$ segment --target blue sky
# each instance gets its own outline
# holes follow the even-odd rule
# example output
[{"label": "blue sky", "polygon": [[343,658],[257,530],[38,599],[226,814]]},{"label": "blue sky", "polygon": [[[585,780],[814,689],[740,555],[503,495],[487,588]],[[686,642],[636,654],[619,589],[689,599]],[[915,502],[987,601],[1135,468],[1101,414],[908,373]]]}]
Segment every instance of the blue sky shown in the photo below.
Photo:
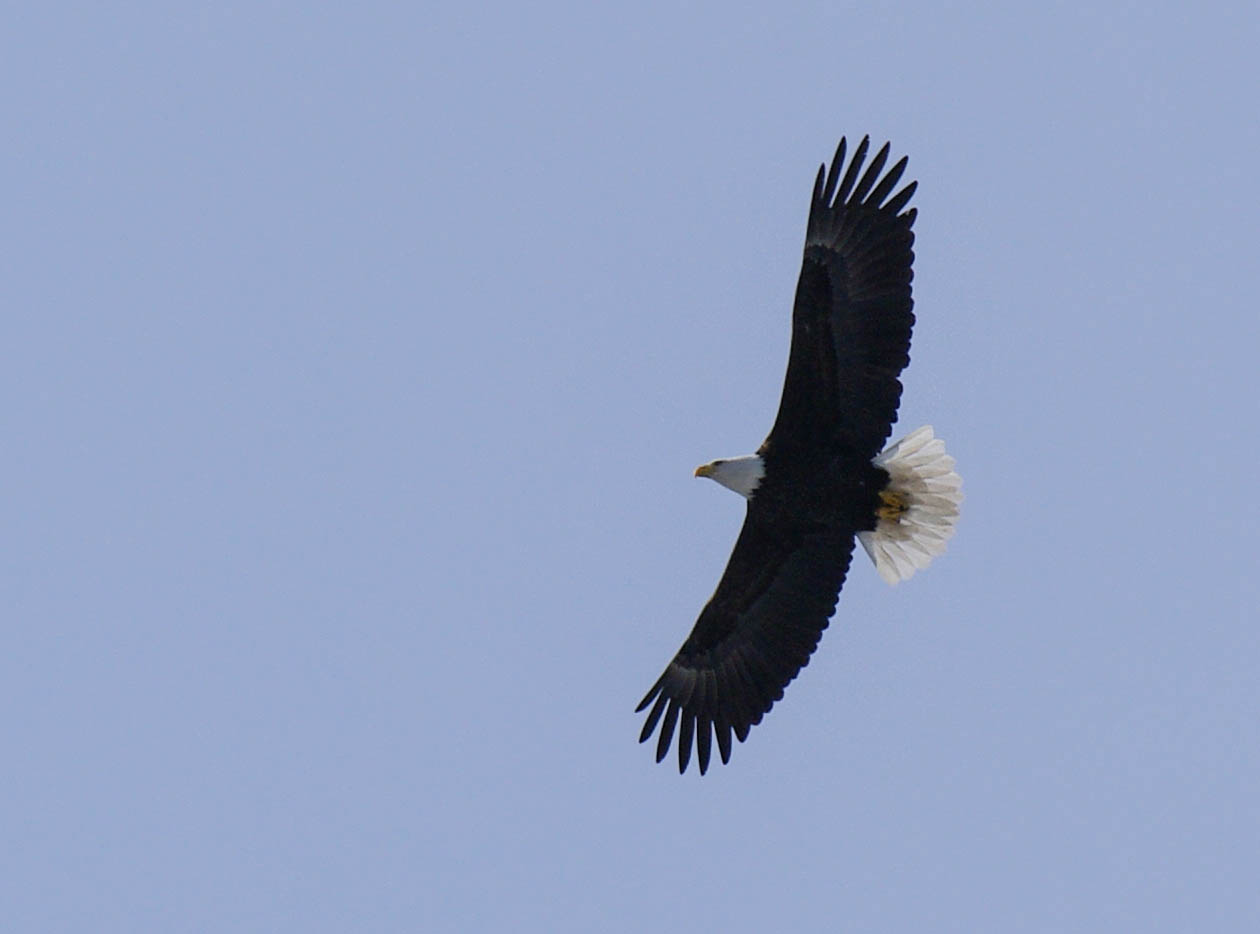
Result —
[{"label": "blue sky", "polygon": [[[11,931],[630,931],[697,925],[705,929],[1004,932],[1246,930],[1260,924],[1258,509],[1250,486],[1259,450],[1257,13],[1249,4],[859,4],[179,5],[35,6],[5,14],[1,378],[4,646],[0,654],[0,894]],[[778,403],[810,185],[842,133],[907,153],[917,190],[916,333],[897,433],[931,422],[958,459],[968,499],[951,551],[927,572],[890,590],[859,553],[820,652],[728,765],[682,777],[638,744],[635,705],[686,635],[723,568],[744,512],[737,496],[690,476],[695,464],[756,447]]]}]

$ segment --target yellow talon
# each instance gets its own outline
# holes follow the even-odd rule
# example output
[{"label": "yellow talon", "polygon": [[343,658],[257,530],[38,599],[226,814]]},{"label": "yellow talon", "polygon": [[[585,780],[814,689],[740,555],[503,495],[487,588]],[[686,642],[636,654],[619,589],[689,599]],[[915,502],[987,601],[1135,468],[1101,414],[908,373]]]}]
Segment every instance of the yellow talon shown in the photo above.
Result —
[{"label": "yellow talon", "polygon": [[876,511],[876,515],[879,519],[896,522],[908,510],[908,505],[898,493],[885,489],[878,494],[883,504]]}]

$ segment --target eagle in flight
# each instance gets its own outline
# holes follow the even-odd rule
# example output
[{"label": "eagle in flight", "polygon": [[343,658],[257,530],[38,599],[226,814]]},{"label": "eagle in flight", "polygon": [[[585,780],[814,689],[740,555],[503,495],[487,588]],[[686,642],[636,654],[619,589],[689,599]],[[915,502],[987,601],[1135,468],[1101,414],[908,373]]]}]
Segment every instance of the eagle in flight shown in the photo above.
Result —
[{"label": "eagle in flight", "polygon": [[732,733],[742,743],[808,661],[832,615],[858,540],[886,582],[902,581],[943,552],[960,513],[961,481],[943,444],[927,426],[884,448],[897,414],[914,321],[911,290],[915,209],[905,210],[918,183],[912,181],[894,193],[908,162],[905,157],[884,172],[891,148],[886,143],[864,168],[870,137],[860,142],[845,168],[846,142],[842,138],[829,168],[821,165],[814,185],[793,312],[789,359],[779,410],[770,433],[754,454],[715,460],[694,471],[746,497],[746,518],[721,580],[680,650],[635,711],[649,710],[639,741],[647,741],[659,727],[655,759],[665,758],[676,732],[679,770],[685,773],[694,747],[702,775],[709,766],[714,737],[723,763],[730,761]]}]

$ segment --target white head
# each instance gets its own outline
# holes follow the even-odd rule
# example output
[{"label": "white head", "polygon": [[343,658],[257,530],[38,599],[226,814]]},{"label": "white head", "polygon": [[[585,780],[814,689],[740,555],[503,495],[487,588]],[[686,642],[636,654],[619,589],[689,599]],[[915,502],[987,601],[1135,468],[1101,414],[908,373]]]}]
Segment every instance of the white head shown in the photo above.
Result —
[{"label": "white head", "polygon": [[706,477],[750,499],[765,474],[763,459],[758,455],[754,454],[731,458],[720,459],[696,468],[694,476]]}]

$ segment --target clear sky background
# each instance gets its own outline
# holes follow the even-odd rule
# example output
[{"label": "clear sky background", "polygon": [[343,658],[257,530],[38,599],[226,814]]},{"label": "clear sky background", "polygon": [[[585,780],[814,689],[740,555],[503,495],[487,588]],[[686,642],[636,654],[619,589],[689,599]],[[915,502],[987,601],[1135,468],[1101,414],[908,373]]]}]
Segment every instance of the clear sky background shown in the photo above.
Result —
[{"label": "clear sky background", "polygon": [[[1253,3],[907,4],[377,4],[30,4],[4,13],[0,333],[3,645],[0,654],[0,909],[6,931],[642,931],[1098,932],[1260,930],[1260,644],[1258,315],[1260,17]],[[690,475],[696,463],[756,448],[777,407],[811,180],[841,135],[870,135],[908,156],[917,191],[916,332],[897,434],[931,422],[957,457],[967,496],[959,535],[932,569],[890,590],[860,551],[821,649],[772,714],[704,778],[653,762],[632,709],[683,640],[721,572],[744,514],[736,495]]]}]

